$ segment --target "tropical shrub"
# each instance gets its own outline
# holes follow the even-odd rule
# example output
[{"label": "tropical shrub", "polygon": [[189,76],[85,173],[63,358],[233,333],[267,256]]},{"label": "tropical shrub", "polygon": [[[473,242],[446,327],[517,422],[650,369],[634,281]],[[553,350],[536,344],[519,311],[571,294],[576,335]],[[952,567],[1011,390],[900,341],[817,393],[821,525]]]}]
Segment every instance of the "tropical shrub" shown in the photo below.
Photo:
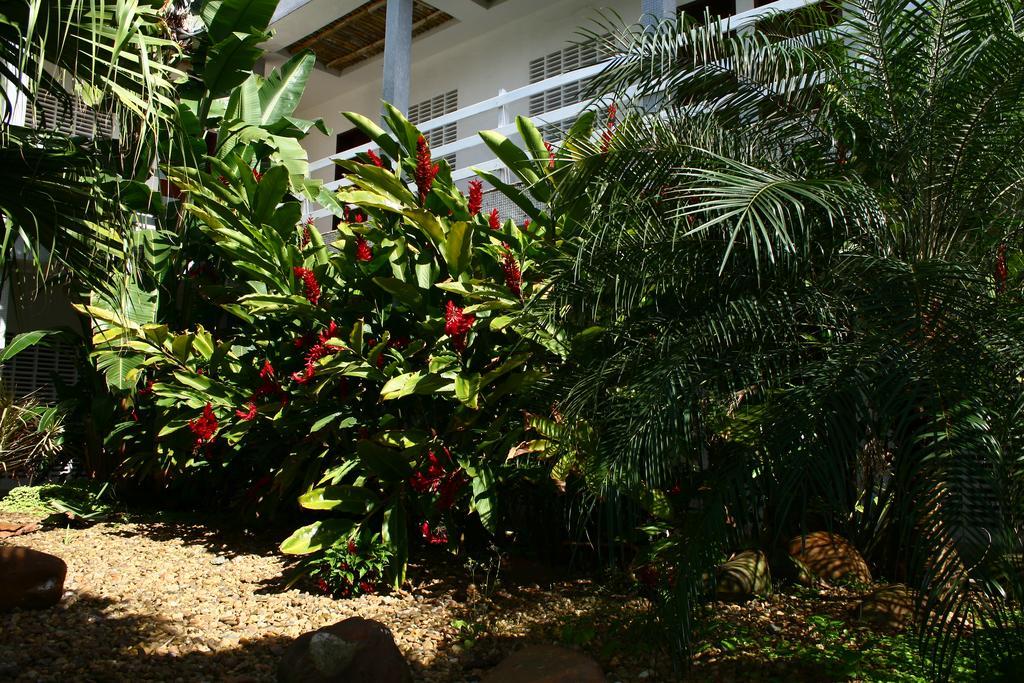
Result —
[{"label": "tropical shrub", "polygon": [[[298,141],[314,127],[325,130],[322,123],[293,116],[315,58],[310,52],[297,55],[265,78],[254,73],[277,0],[227,0],[87,3],[16,0],[0,20],[0,73],[13,85],[0,100],[4,181],[0,193],[3,235],[0,274],[17,287],[32,265],[40,276],[34,286],[65,283],[72,302],[111,311],[140,323],[160,320],[176,327],[187,323],[214,324],[220,311],[196,294],[185,273],[212,266],[192,220],[181,214],[177,187],[152,171],[164,164],[206,167],[206,154],[219,158],[231,154],[252,158],[256,152],[287,167],[293,179],[304,182],[307,155]],[[83,343],[78,385],[69,392],[69,425],[76,430],[75,444],[82,443],[81,463],[90,476],[108,477],[122,456],[115,428],[130,409],[128,374],[139,358]],[[82,137],[10,125],[14,93],[30,100],[46,90],[65,106],[84,105],[117,121],[116,139]],[[33,330],[10,343],[0,362],[48,335]],[[81,330],[73,330],[73,341],[81,341]],[[25,267],[11,267],[19,259]]]},{"label": "tropical shrub", "polygon": [[[129,239],[134,215],[150,193],[143,183],[151,160],[144,151],[145,143],[168,125],[176,83],[186,76],[181,69],[182,54],[167,20],[176,11],[172,3],[119,0],[103,3],[51,0],[15,0],[6,3],[0,19],[0,74],[6,85],[0,101],[0,232],[0,278],[7,280],[18,274],[12,265],[17,257],[40,268],[66,267],[77,275],[76,285],[124,258],[124,240]],[[35,128],[12,123],[18,102],[35,101],[44,91],[65,107],[75,106],[75,101],[118,122],[119,140],[93,139],[46,130],[40,121]]]},{"label": "tropical shrub", "polygon": [[[755,545],[773,551],[802,530],[834,529],[863,549],[882,577],[909,584],[918,598],[916,632],[939,676],[947,675],[961,643],[999,642],[1002,655],[1019,648],[1022,552],[1020,468],[1021,332],[1020,229],[1024,43],[1014,3],[861,0],[794,15],[778,14],[741,31],[727,24],[696,25],[684,17],[646,31],[600,26],[593,37],[614,35],[621,58],[593,82],[618,108],[605,133],[576,145],[544,211],[561,223],[566,256],[548,263],[549,290],[534,312],[573,331],[600,329],[571,347],[558,406],[564,425],[587,425],[580,435],[556,434],[563,449],[577,448],[598,499],[621,492],[643,506],[654,566],[667,564],[675,585],[662,585],[673,642],[684,652],[711,587],[706,579],[730,551]],[[960,639],[965,630],[985,625],[993,638]]]},{"label": "tropical shrub", "polygon": [[411,544],[457,546],[470,525],[492,532],[498,527],[495,491],[523,431],[516,401],[537,382],[560,348],[554,328],[526,327],[519,321],[524,299],[535,292],[531,255],[537,236],[508,221],[495,227],[480,211],[479,185],[466,197],[453,185],[445,162],[433,163],[425,140],[396,110],[388,109],[389,134],[359,115],[347,116],[370,135],[381,149],[361,160],[341,162],[352,185],[320,200],[330,203],[339,219],[336,241],[329,244],[302,214],[289,170],[255,146],[208,160],[208,168],[167,167],[166,176],[184,192],[185,208],[213,259],[193,264],[189,281],[197,298],[221,313],[210,325],[175,331],[168,324],[139,321],[97,305],[84,308],[97,322],[95,345],[110,357],[128,361],[127,383],[136,385],[126,419],[113,435],[125,448],[125,469],[170,480],[195,474],[269,511],[282,499],[328,515],[301,528],[282,544],[283,552],[303,555],[352,542],[369,548],[379,536],[391,556],[389,579],[401,583]]},{"label": "tropical shrub", "polygon": [[41,405],[30,398],[19,400],[0,383],[0,476],[25,478],[30,482],[37,474],[46,469],[63,448],[65,416],[62,407]]},{"label": "tropical shrub", "polygon": [[92,480],[82,479],[73,479],[63,483],[54,483],[35,486],[19,486],[11,489],[5,497],[0,500],[0,511],[16,513],[44,514],[65,513],[80,519],[94,519],[111,514],[114,510],[108,497],[104,496],[108,489],[107,485]]},{"label": "tropical shrub", "polygon": [[390,561],[390,553],[379,537],[375,537],[361,547],[353,540],[328,547],[318,556],[306,563],[303,574],[308,576],[318,590],[338,598],[346,598],[375,593],[386,586],[385,579]]}]

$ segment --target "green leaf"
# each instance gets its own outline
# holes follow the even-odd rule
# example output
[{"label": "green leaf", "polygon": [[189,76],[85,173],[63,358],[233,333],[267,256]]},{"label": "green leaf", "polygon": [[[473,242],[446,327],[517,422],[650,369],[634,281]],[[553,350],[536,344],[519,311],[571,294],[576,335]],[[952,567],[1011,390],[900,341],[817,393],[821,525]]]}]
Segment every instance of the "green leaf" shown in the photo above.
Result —
[{"label": "green leaf", "polygon": [[386,132],[375,123],[366,117],[353,112],[344,112],[343,115],[357,128],[365,134],[384,152],[393,159],[397,159],[401,156],[399,147],[395,140],[389,136]]},{"label": "green leaf", "polygon": [[364,347],[364,332],[365,324],[363,320],[358,320],[353,324],[353,328],[349,338],[349,344],[354,353],[358,355],[362,355]]},{"label": "green leaf", "polygon": [[357,449],[357,454],[364,466],[383,481],[388,482],[400,482],[411,476],[413,471],[407,455],[400,450],[385,447],[369,439],[363,439],[358,442]]},{"label": "green leaf", "polygon": [[200,11],[200,15],[206,25],[209,36],[216,43],[235,33],[261,33],[267,30],[279,0],[213,0],[205,3]]},{"label": "green leaf", "polygon": [[511,316],[496,316],[489,322],[489,328],[493,331],[499,331],[503,329],[513,322],[514,322],[515,318]]},{"label": "green leaf", "polygon": [[464,272],[468,270],[471,264],[473,231],[470,225],[466,222],[457,222],[452,225],[445,239],[444,248],[444,255],[449,267],[450,274],[456,278]]},{"label": "green leaf", "polygon": [[505,374],[525,364],[532,354],[528,353],[522,353],[515,355],[501,363],[500,365],[486,373],[481,380],[481,386],[484,388]]},{"label": "green leaf", "polygon": [[439,391],[446,391],[451,389],[452,382],[440,376],[419,371],[407,373],[391,378],[381,389],[381,400],[393,400],[415,394],[429,394]]},{"label": "green leaf", "polygon": [[190,333],[184,333],[175,337],[171,343],[172,351],[175,357],[180,363],[186,363],[190,355],[194,341],[194,335]]},{"label": "green leaf", "polygon": [[477,513],[483,526],[492,534],[497,532],[496,500],[493,474],[489,468],[480,467],[471,472],[471,483],[473,495],[471,506]]},{"label": "green leaf", "polygon": [[383,541],[389,549],[392,559],[392,576],[396,589],[405,581],[405,573],[408,560],[408,524],[406,511],[402,499],[398,498],[385,512],[381,532]]},{"label": "green leaf", "polygon": [[214,98],[226,95],[248,78],[254,65],[263,54],[263,50],[257,46],[267,38],[264,34],[253,34],[241,36],[232,33],[211,48],[206,67],[203,71],[203,81]]},{"label": "green leaf", "polygon": [[540,179],[533,169],[531,161],[521,149],[504,136],[494,131],[483,131],[479,134],[486,144],[505,165],[524,181],[527,187],[535,185]]},{"label": "green leaf", "polygon": [[543,214],[529,198],[516,186],[506,183],[492,173],[478,169],[472,168],[474,172],[493,186],[505,197],[514,203],[528,215],[533,221],[540,221]]},{"label": "green leaf", "polygon": [[517,116],[516,125],[534,161],[534,168],[540,179],[538,182],[528,188],[531,194],[544,204],[551,199],[551,187],[547,175],[547,169],[549,162],[549,156],[542,137],[538,129],[528,117]]},{"label": "green leaf", "polygon": [[255,196],[252,207],[251,214],[253,223],[258,225],[271,223],[278,206],[282,202],[289,187],[289,170],[283,166],[274,166],[265,173],[256,187]]},{"label": "green leaf", "polygon": [[[348,173],[348,177],[358,188],[387,197],[389,201],[383,204],[382,208],[399,212],[407,206],[413,206],[416,201],[415,197],[397,175],[387,169],[368,164],[364,164],[353,160],[340,160],[335,160],[335,164],[345,169]],[[353,202],[369,206],[374,204],[365,201]]]},{"label": "green leaf", "polygon": [[333,485],[311,490],[299,497],[299,503],[304,508],[314,510],[333,510],[345,513],[360,515],[365,514],[373,505],[377,501],[377,497],[368,489],[362,486],[338,485]]},{"label": "green leaf", "polygon": [[44,338],[60,333],[55,330],[37,330],[19,334],[2,350],[0,350],[0,363],[5,362],[22,351],[38,343]]},{"label": "green leaf", "polygon": [[475,410],[478,409],[478,401],[481,384],[481,377],[479,373],[458,374],[455,379],[455,394],[459,401],[468,407]]},{"label": "green leaf", "polygon": [[385,122],[392,131],[400,144],[405,150],[408,157],[415,157],[417,147],[417,143],[420,133],[399,110],[390,104],[385,102],[384,105],[384,118]]},{"label": "green leaf", "polygon": [[113,351],[99,352],[94,354],[97,368],[103,372],[108,386],[122,391],[130,389],[137,383],[137,375],[136,370],[141,367],[145,357],[140,354],[129,354]]},{"label": "green leaf", "polygon": [[350,535],[355,528],[357,522],[347,519],[330,519],[318,521],[297,530],[280,544],[280,549],[284,554],[302,555],[312,553],[332,545],[341,539]]},{"label": "green leaf", "polygon": [[399,301],[414,306],[419,306],[422,302],[422,296],[418,287],[409,283],[402,281],[392,277],[374,277],[373,281],[382,289],[391,294]]},{"label": "green leaf", "polygon": [[315,54],[307,50],[294,55],[287,62],[270,74],[259,89],[259,100],[261,111],[258,123],[264,126],[270,126],[294,114],[316,61]]},{"label": "green leaf", "polygon": [[406,209],[401,213],[408,218],[440,249],[444,244],[445,238],[445,232],[442,224],[434,214],[426,210],[418,208]]},{"label": "green leaf", "polygon": [[173,374],[176,380],[183,385],[197,390],[201,392],[209,392],[214,386],[212,380],[205,376],[190,374],[176,371]]},{"label": "green leaf", "polygon": [[315,422],[313,424],[309,429],[309,433],[312,434],[318,432],[345,413],[341,411],[338,411],[321,418]]}]

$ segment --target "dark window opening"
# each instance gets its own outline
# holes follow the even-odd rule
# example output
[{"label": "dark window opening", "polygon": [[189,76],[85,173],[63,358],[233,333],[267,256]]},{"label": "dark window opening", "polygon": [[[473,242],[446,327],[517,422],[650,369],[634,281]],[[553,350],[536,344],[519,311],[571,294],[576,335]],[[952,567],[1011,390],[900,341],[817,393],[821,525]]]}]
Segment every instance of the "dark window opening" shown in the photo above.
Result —
[{"label": "dark window opening", "polygon": [[708,16],[713,20],[716,18],[724,19],[736,14],[736,5],[735,0],[698,0],[698,1],[685,4],[680,6],[677,11],[681,14],[686,16],[690,19],[699,24],[703,24]]}]

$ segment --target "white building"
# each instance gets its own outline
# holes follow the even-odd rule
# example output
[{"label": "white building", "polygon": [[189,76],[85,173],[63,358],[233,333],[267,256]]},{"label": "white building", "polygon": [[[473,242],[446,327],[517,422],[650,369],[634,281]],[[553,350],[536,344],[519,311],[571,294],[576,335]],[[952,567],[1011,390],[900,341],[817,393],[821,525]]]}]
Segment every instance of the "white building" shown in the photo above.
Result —
[{"label": "white building", "polygon": [[701,19],[707,14],[724,17],[754,10],[756,0],[424,0],[283,0],[271,26],[275,33],[267,66],[275,66],[293,53],[309,48],[318,55],[317,67],[296,115],[307,119],[322,117],[335,134],[331,138],[315,132],[305,140],[314,177],[333,182],[336,168],[329,157],[367,142],[340,113],[351,110],[375,119],[384,98],[408,114],[411,121],[424,129],[435,157],[447,157],[457,181],[471,178],[473,166],[498,171],[500,166],[477,136],[479,130],[498,129],[512,137],[516,115],[532,116],[548,139],[557,139],[559,132],[542,126],[567,126],[582,109],[586,78],[598,71],[606,58],[593,43],[587,45],[580,29],[598,30],[597,20],[630,24],[647,18],[669,18],[679,10]]}]

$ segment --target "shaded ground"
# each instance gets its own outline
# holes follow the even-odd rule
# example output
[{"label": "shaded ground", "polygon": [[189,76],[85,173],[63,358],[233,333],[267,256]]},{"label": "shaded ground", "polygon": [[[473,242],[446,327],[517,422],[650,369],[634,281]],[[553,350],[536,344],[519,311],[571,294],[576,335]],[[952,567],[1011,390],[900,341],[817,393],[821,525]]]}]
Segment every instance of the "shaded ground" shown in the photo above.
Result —
[{"label": "shaded ground", "polygon": [[[471,581],[483,582],[458,563],[438,561],[429,572],[413,566],[411,590],[400,594],[367,596],[339,601],[298,589],[284,590],[280,579],[285,563],[275,551],[276,539],[229,533],[196,523],[133,518],[131,522],[98,524],[84,529],[52,528],[8,540],[63,557],[69,566],[65,598],[56,609],[0,615],[0,680],[37,681],[272,681],[280,652],[297,635],[357,614],[389,625],[420,681],[473,681],[509,653],[529,642],[557,643],[582,649],[599,661],[612,682],[672,680],[670,659],[653,648],[654,638],[645,629],[646,601],[582,579],[549,582],[543,571],[527,567],[503,574],[501,587],[485,595]],[[825,596],[792,594],[740,606],[716,605],[713,627],[702,644],[687,680],[755,681],[924,680],[909,672],[915,665],[888,637],[853,627],[844,619],[858,594],[834,591]],[[26,517],[0,513],[0,522],[24,521]]]},{"label": "shaded ground", "polygon": [[[483,597],[473,588],[467,573],[426,573],[412,567],[412,590],[400,594],[367,596],[339,601],[298,589],[284,590],[280,579],[285,563],[275,551],[276,539],[260,539],[192,523],[135,519],[124,523],[102,523],[86,528],[52,528],[8,540],[62,557],[69,565],[65,599],[54,609],[0,615],[0,680],[39,681],[272,681],[281,650],[299,634],[354,616],[377,619],[390,626],[420,681],[470,681],[528,639],[543,641],[575,618],[601,624],[601,618],[588,615],[602,608],[620,611],[626,597],[598,595],[587,582],[563,582],[546,591],[532,585]],[[634,657],[624,680],[634,680],[648,665]],[[0,521],[15,522],[31,518],[0,513]],[[639,613],[644,604],[636,599],[633,609]]]}]

